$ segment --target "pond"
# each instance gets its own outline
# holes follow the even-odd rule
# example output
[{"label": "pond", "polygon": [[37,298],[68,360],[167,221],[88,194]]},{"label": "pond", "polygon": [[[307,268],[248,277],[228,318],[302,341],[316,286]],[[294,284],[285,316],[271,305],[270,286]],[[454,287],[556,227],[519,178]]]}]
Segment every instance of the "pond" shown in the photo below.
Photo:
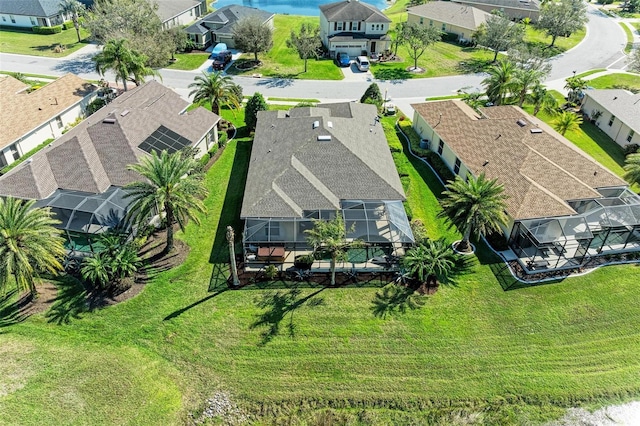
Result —
[{"label": "pond", "polygon": [[[331,0],[217,0],[212,6],[216,9],[232,4],[239,4],[248,7],[253,7],[274,13],[294,15],[319,16],[319,10],[318,6],[322,4],[331,3]],[[382,10],[390,6],[393,2],[385,0],[364,0],[365,3],[369,3]]]}]

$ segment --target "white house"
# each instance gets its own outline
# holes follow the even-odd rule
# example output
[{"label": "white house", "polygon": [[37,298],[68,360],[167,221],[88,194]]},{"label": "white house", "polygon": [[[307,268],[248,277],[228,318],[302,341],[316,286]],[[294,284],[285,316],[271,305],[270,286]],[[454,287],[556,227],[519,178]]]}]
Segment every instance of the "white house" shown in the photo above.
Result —
[{"label": "white house", "polygon": [[8,75],[0,77],[0,150],[0,168],[5,167],[48,139],[54,139],[60,136],[67,125],[82,117],[87,105],[95,98],[98,87],[72,74],[68,74],[36,90],[29,93],[30,86]]},{"label": "white house", "polygon": [[26,28],[30,28],[36,26],[42,26],[49,27],[63,24],[66,17],[59,13],[60,7],[60,0],[0,0],[0,25]]},{"label": "white house", "polygon": [[338,2],[320,5],[320,35],[323,43],[333,58],[337,52],[345,52],[350,56],[366,55],[383,52],[389,49],[390,39],[386,34],[390,28],[391,20],[374,6],[355,0],[345,0]]},{"label": "white house", "polygon": [[617,143],[623,147],[630,144],[640,144],[640,94],[633,94],[621,89],[608,89],[604,90],[585,90],[582,107],[582,111],[591,118],[595,120],[595,124],[611,138]]},{"label": "white house", "polygon": [[419,25],[434,27],[444,32],[455,34],[458,36],[458,40],[463,41],[470,40],[473,32],[477,30],[479,26],[485,23],[490,14],[482,10],[471,6],[449,1],[431,1],[424,4],[408,8],[407,11],[408,15],[407,22]]},{"label": "white house", "polygon": [[189,24],[193,22],[199,17],[205,14],[207,10],[206,4],[206,0],[155,0],[158,6],[157,14],[158,14],[162,22],[163,28],[167,29],[176,26],[181,26]]}]

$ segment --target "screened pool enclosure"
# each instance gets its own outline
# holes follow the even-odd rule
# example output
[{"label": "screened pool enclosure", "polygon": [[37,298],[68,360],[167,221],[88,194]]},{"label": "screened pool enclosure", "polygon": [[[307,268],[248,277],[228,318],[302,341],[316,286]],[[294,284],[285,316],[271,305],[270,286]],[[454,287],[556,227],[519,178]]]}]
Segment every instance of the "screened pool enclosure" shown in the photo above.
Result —
[{"label": "screened pool enclosure", "polygon": [[522,266],[528,271],[535,271],[579,267],[598,255],[623,253],[640,250],[640,197],[626,187],[598,189],[603,198],[570,201],[569,205],[579,214],[563,217],[530,219],[518,221],[514,224],[509,241],[510,246],[517,256]]},{"label": "screened pool enclosure", "polygon": [[[362,241],[364,247],[350,254],[351,263],[365,263],[372,258],[385,256],[398,256],[404,253],[404,248],[412,244],[414,239],[403,205],[401,201],[364,201],[350,200],[341,202],[341,209],[337,212],[342,215],[347,232],[347,239]],[[306,241],[306,231],[313,228],[313,220],[329,220],[335,218],[336,211],[328,210],[310,210],[303,213],[302,217],[270,218],[247,218],[245,222],[243,242],[246,262],[293,263],[296,255],[309,253],[311,249]]]},{"label": "screened pool enclosure", "polygon": [[98,235],[110,230],[125,230],[125,217],[130,200],[124,198],[125,193],[121,188],[112,186],[102,193],[98,194],[58,189],[49,197],[36,202],[34,207],[49,207],[55,218],[61,222],[56,227],[63,230],[67,249],[72,252],[92,252],[100,249],[96,245]]}]

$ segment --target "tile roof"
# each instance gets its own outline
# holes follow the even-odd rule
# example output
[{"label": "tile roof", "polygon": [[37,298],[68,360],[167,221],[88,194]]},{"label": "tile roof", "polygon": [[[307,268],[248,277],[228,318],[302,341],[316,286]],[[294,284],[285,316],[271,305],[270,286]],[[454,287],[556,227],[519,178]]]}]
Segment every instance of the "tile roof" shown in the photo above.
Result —
[{"label": "tile roof", "polygon": [[[40,199],[48,197],[57,189],[73,190],[94,193],[101,193],[111,186],[123,186],[141,177],[126,168],[147,154],[137,147],[160,126],[164,126],[195,143],[199,142],[221,118],[202,107],[184,113],[189,103],[177,94],[154,80],[121,95],[29,159],[0,178],[0,195],[32,199]],[[114,122],[104,122],[108,118]]]},{"label": "tile roof", "polygon": [[379,23],[389,23],[392,21],[378,9],[372,5],[356,0],[347,0],[320,5],[319,8],[322,14],[326,17],[329,22],[340,21],[361,21]]},{"label": "tile roof", "polygon": [[[377,119],[376,106],[356,103],[340,103],[336,104],[322,104],[312,108],[295,108],[288,111],[259,111],[241,214],[241,217],[301,217],[303,211],[319,209],[333,210],[340,208],[340,200],[350,199],[363,200],[403,200],[405,196],[381,125]],[[330,140],[318,140],[319,136],[330,136]]]},{"label": "tile roof", "polygon": [[472,30],[478,29],[476,28],[482,24],[485,23],[490,14],[474,7],[448,1],[433,1],[417,6],[408,8],[407,13],[449,24]]},{"label": "tile roof", "polygon": [[11,144],[33,130],[47,123],[68,109],[77,104],[97,90],[96,86],[72,74],[68,74],[30,93],[26,90],[29,86],[8,75],[0,77],[0,126],[2,130],[0,134],[0,150]]},{"label": "tile roof", "polygon": [[[567,200],[601,197],[595,188],[627,185],[628,184],[580,150],[540,120],[529,115],[516,106],[503,106],[482,108],[480,116],[462,101],[448,100],[411,105],[416,112],[425,119],[441,138],[456,154],[476,177],[484,171],[486,176],[503,184],[507,195],[507,212],[514,219],[569,215],[577,213],[568,205]],[[531,129],[540,129],[542,133],[532,133]]]},{"label": "tile roof", "polygon": [[210,31],[220,34],[233,34],[233,28],[238,21],[249,16],[256,16],[266,22],[276,14],[255,8],[233,4],[222,7],[214,12],[200,19],[190,26],[186,28],[187,33],[196,33],[203,34]]},{"label": "tile roof", "polygon": [[[163,22],[168,20],[189,10],[192,9],[202,3],[202,1],[196,0],[155,0],[158,6],[157,14]],[[196,17],[194,15],[194,20]]]},{"label": "tile roof", "polygon": [[60,4],[60,0],[0,0],[0,14],[7,14],[40,17],[49,17],[59,14]]},{"label": "tile roof", "polygon": [[[601,90],[588,90],[584,91],[585,96],[592,99],[636,132],[640,134],[640,93],[634,94],[622,89],[605,89]],[[610,117],[604,117],[608,119]]]}]

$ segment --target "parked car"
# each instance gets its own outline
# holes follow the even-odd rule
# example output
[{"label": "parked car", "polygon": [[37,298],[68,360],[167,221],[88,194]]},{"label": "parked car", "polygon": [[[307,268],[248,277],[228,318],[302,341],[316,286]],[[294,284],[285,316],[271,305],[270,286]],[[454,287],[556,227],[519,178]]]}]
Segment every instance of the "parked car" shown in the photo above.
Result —
[{"label": "parked car", "polygon": [[359,70],[363,72],[365,72],[369,70],[369,59],[365,56],[358,56],[356,59],[356,63]]},{"label": "parked car", "polygon": [[212,69],[217,70],[223,70],[226,66],[232,59],[232,54],[230,50],[225,50],[211,56],[212,62]]},{"label": "parked car", "polygon": [[350,59],[349,55],[345,52],[338,52],[336,55],[336,61],[340,67],[346,67],[350,66]]}]

